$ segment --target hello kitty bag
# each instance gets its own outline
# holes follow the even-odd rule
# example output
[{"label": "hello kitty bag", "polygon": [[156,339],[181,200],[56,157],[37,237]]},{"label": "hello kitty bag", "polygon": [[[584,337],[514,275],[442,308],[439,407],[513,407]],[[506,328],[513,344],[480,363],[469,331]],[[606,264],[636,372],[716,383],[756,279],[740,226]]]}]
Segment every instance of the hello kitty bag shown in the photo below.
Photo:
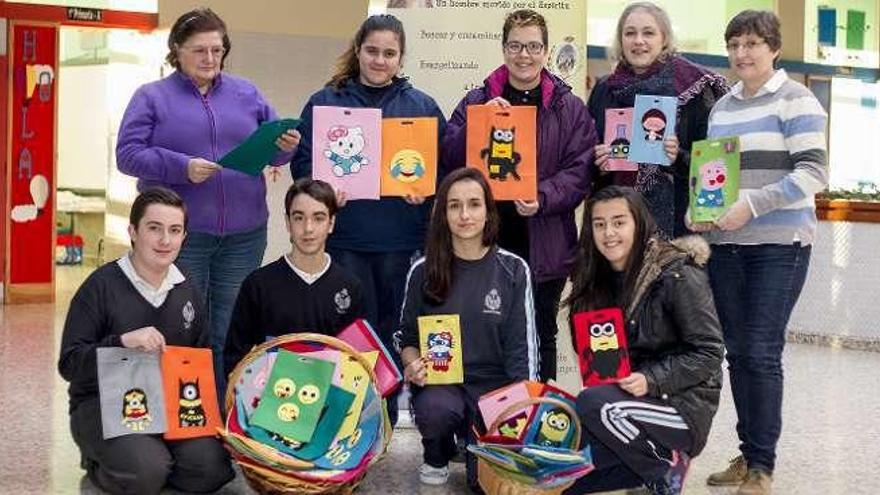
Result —
[{"label": "hello kitty bag", "polygon": [[430,315],[418,317],[418,323],[420,350],[421,356],[427,360],[427,384],[431,385],[444,384],[460,384],[464,382],[464,370],[460,320],[458,314],[448,315]]},{"label": "hello kitty bag", "polygon": [[176,440],[212,436],[216,435],[217,428],[222,425],[217,396],[211,349],[167,346],[161,357],[161,366],[167,423],[168,428],[164,435],[165,440]]},{"label": "hello kitty bag", "polygon": [[345,192],[348,200],[380,198],[380,169],[381,165],[382,119],[381,110],[372,108],[351,108],[317,106],[313,108],[312,165],[312,178],[326,181],[336,189]]},{"label": "hello kitty bag", "polygon": [[694,222],[712,222],[720,218],[738,198],[739,192],[740,160],[740,146],[738,137],[726,137],[716,139],[697,141],[692,144],[689,190],[690,219]]}]

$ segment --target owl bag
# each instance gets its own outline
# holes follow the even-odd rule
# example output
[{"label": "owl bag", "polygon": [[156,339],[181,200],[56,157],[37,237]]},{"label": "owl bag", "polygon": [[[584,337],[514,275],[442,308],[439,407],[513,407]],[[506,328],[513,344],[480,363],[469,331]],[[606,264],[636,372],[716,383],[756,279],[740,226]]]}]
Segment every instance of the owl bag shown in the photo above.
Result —
[{"label": "owl bag", "polygon": [[101,347],[96,350],[99,392],[103,435],[104,440],[130,434],[163,434],[166,430],[166,416],[159,355],[133,349],[110,347]]},{"label": "owl bag", "polygon": [[520,106],[504,108],[493,105],[469,105],[467,109],[466,154],[466,163],[468,167],[477,168],[486,176],[496,200],[537,200],[537,163],[536,140],[537,109],[531,106]]},{"label": "owl bag", "polygon": [[217,435],[216,431],[222,424],[216,392],[212,353],[211,349],[167,346],[161,357],[161,367],[168,427],[164,435],[166,440],[176,440]]}]

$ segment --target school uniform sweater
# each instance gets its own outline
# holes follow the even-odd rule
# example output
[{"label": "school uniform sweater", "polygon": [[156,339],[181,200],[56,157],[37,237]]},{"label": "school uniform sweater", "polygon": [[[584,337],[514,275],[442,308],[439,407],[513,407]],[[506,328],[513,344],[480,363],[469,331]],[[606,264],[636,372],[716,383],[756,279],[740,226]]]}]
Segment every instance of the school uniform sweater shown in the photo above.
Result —
[{"label": "school uniform sweater", "polygon": [[173,286],[160,306],[155,307],[140,294],[117,262],[111,262],[99,268],[91,274],[77,291],[71,302],[64,326],[58,369],[63,378],[70,383],[69,392],[71,413],[82,401],[98,397],[98,383],[96,349],[100,347],[121,347],[120,335],[145,327],[154,326],[164,337],[167,345],[194,347],[208,347],[210,328],[207,322],[207,314],[195,289],[186,279]]},{"label": "school uniform sweater", "polygon": [[804,86],[788,78],[784,70],[780,68],[769,81],[751,98],[744,98],[742,82],[736,84],[729,93],[720,99],[711,112],[708,131],[708,139],[739,135],[741,147],[740,197],[747,200],[754,217],[742,228],[732,231],[711,231],[705,237],[712,244],[792,244],[799,241],[802,245],[812,244],[817,226],[814,196],[828,184],[828,173],[825,130],[827,115],[814,95]]},{"label": "school uniform sweater", "polygon": [[530,269],[523,259],[502,249],[492,248],[481,260],[454,259],[452,288],[445,301],[437,305],[425,297],[423,289],[425,281],[425,257],[421,258],[413,264],[408,275],[399,331],[396,335],[400,348],[409,347],[419,348],[418,317],[437,314],[458,314],[460,318],[465,386],[479,394],[518,380],[537,379],[538,361],[538,340],[535,326]]},{"label": "school uniform sweater", "polygon": [[333,336],[357,319],[365,316],[361,285],[354,276],[345,271],[338,263],[331,262],[325,273],[311,284],[306,283],[293,269],[283,255],[278,260],[251,273],[243,282],[232,314],[224,352],[224,362],[226,373],[231,372],[235,366],[252,348],[272,337],[300,332],[310,332]]}]

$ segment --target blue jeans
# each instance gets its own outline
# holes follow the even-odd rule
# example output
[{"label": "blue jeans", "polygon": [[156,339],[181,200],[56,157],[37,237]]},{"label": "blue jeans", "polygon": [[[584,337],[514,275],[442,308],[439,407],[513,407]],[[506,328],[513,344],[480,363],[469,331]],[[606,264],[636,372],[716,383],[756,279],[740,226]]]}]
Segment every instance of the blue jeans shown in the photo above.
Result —
[{"label": "blue jeans", "polygon": [[223,352],[232,311],[242,282],[247,276],[261,265],[267,242],[267,230],[264,226],[248,232],[219,236],[204,233],[192,232],[188,234],[176,262],[186,275],[192,278],[208,308],[211,327],[211,341],[218,394],[222,405],[225,392],[226,380],[223,363]]},{"label": "blue jeans", "polygon": [[[394,352],[393,335],[400,325],[400,313],[403,302],[407,274],[412,263],[419,255],[419,251],[385,252],[376,253],[336,249],[327,249],[333,261],[337,262],[358,279],[362,286],[367,319],[374,327],[380,338],[395,360],[396,365],[402,370],[399,354]],[[397,424],[398,413],[397,401],[400,389],[388,398],[388,411],[392,426]]]},{"label": "blue jeans", "polygon": [[750,468],[760,468],[772,473],[775,466],[776,448],[782,425],[783,372],[782,357],[788,321],[805,282],[812,246],[790,245],[739,245],[723,244],[713,246],[709,266],[710,281],[725,340],[732,391],[738,418],[736,427],[742,453]]}]

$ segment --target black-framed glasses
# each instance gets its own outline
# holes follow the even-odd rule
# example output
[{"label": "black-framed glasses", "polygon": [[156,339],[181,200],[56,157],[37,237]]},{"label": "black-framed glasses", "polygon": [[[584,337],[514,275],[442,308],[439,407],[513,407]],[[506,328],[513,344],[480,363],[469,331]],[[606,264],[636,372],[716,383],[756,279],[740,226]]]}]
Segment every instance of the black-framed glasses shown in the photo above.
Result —
[{"label": "black-framed glasses", "polygon": [[530,55],[539,55],[543,52],[545,45],[540,42],[534,41],[526,43],[522,43],[517,41],[510,41],[504,44],[504,48],[507,53],[511,55],[518,55],[525,48]]}]

